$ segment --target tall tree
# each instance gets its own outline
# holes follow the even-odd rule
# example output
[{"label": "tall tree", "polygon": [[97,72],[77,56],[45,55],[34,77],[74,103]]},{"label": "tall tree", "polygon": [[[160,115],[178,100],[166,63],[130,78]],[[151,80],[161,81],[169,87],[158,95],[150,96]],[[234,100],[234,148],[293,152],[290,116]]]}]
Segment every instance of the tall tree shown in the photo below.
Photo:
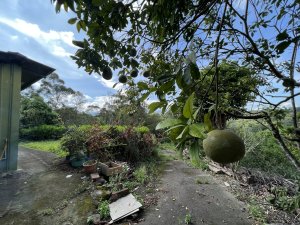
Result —
[{"label": "tall tree", "polygon": [[71,88],[65,86],[65,82],[61,79],[60,78],[58,74],[54,73],[53,73],[41,80],[41,84],[38,90],[37,91],[40,95],[44,97],[44,98],[48,103],[49,105],[55,109],[66,106],[66,102],[68,102],[68,96],[71,96],[76,94],[76,92]]}]

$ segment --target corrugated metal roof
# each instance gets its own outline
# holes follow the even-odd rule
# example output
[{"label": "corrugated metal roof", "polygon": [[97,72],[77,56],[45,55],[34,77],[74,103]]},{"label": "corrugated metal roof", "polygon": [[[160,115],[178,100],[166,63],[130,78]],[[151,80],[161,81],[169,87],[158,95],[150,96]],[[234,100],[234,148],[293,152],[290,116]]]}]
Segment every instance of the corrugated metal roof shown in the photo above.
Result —
[{"label": "corrugated metal roof", "polygon": [[0,51],[0,63],[2,63],[17,64],[21,66],[22,70],[21,88],[22,90],[28,87],[32,84],[41,79],[52,73],[55,69],[30,59],[19,53],[15,52],[6,52]]}]

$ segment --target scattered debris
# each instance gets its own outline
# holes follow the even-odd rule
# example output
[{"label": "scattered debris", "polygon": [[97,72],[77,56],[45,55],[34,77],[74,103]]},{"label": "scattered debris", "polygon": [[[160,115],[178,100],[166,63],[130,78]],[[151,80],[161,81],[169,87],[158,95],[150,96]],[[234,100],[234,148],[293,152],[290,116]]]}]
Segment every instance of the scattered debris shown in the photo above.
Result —
[{"label": "scattered debris", "polygon": [[100,200],[106,200],[110,198],[111,194],[111,192],[107,190],[103,189],[99,190],[96,190],[92,192],[91,193],[91,197],[95,200],[99,201]]},{"label": "scattered debris", "polygon": [[129,194],[129,190],[130,189],[126,188],[119,191],[115,192],[112,192],[110,199],[112,202],[113,202],[123,197],[128,195]]},{"label": "scattered debris", "polygon": [[230,187],[230,184],[228,182],[224,182],[224,183],[226,187]]},{"label": "scattered debris", "polygon": [[215,163],[211,162],[208,165],[209,169],[216,174],[223,174],[223,173],[227,175],[232,177],[233,175],[233,171],[232,173],[231,169],[225,167],[221,167],[221,166]]},{"label": "scattered debris", "polygon": [[103,178],[101,177],[98,179],[96,179],[95,183],[99,185],[103,185],[108,182]]},{"label": "scattered debris", "polygon": [[120,164],[113,162],[100,163],[102,162],[99,163],[100,167],[100,170],[102,174],[106,176],[110,176],[121,173],[123,171],[123,167],[122,164]]},{"label": "scattered debris", "polygon": [[93,182],[94,181],[95,181],[100,178],[99,174],[97,173],[93,173],[91,174],[90,175],[90,176]]},{"label": "scattered debris", "polygon": [[109,205],[110,211],[110,215],[112,219],[109,223],[110,224],[126,217],[135,213],[139,211],[140,207],[142,207],[142,204],[136,200],[136,198],[131,194],[130,194],[126,196],[122,198],[121,198],[114,202]]},{"label": "scattered debris", "polygon": [[66,178],[71,178],[73,176],[71,175],[67,175]]}]

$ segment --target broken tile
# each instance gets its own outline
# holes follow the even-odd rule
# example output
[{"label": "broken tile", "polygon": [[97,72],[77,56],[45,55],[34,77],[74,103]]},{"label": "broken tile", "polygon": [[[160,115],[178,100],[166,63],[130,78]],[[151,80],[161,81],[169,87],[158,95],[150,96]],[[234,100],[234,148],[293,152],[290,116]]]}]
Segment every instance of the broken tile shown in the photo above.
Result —
[{"label": "broken tile", "polygon": [[110,211],[110,215],[112,219],[110,222],[111,223],[126,217],[137,212],[142,205],[141,203],[137,201],[135,197],[131,194],[130,194],[126,196],[122,198],[121,198],[114,202],[109,205]]}]

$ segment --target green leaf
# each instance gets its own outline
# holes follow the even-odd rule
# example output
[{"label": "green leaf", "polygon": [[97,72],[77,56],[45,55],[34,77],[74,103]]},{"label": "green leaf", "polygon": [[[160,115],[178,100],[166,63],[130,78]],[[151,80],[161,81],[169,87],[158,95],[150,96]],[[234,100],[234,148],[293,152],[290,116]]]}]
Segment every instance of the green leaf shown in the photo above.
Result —
[{"label": "green leaf", "polygon": [[208,132],[212,130],[213,130],[213,126],[211,121],[210,118],[210,113],[208,113],[204,115],[204,122],[205,128]]},{"label": "green leaf", "polygon": [[95,6],[100,6],[102,4],[102,0],[92,0],[92,4]]},{"label": "green leaf", "polygon": [[56,13],[60,12],[61,7],[62,3],[58,2],[57,1],[55,8]]},{"label": "green leaf", "polygon": [[84,48],[84,42],[83,41],[79,41],[73,40],[72,43],[76,46],[82,48]]},{"label": "green leaf", "polygon": [[276,40],[278,41],[282,41],[289,38],[289,36],[286,30],[284,30],[284,31],[280,33],[276,36]]},{"label": "green leaf", "polygon": [[204,129],[203,124],[202,124],[196,123],[198,124],[193,124],[189,125],[189,134],[194,137],[201,139],[205,138],[204,137],[203,133]]},{"label": "green leaf", "polygon": [[67,4],[69,8],[73,11],[75,11],[74,2],[74,0],[67,0]]},{"label": "green leaf", "polygon": [[176,140],[185,139],[189,131],[189,126],[186,126],[178,136],[176,139]]},{"label": "green leaf", "polygon": [[284,41],[280,43],[276,46],[277,51],[279,54],[283,53],[286,48],[288,48],[291,43],[291,41]]},{"label": "green leaf", "polygon": [[183,81],[186,83],[184,84],[190,85],[191,83],[191,70],[189,65],[185,68],[183,76]]},{"label": "green leaf", "polygon": [[195,93],[192,93],[187,100],[184,106],[183,111],[183,115],[185,118],[192,119],[193,117],[193,107],[194,97]]},{"label": "green leaf", "polygon": [[146,92],[148,93],[143,94],[141,98],[139,100],[142,102],[144,102],[149,96],[151,92]]},{"label": "green leaf", "polygon": [[81,24],[79,20],[76,25],[77,31],[80,32],[81,28]]},{"label": "green leaf", "polygon": [[[170,127],[167,131],[166,129],[166,133],[170,132],[175,129],[182,127],[185,127],[185,125],[181,124],[177,125]],[[178,133],[177,137],[179,135]],[[180,131],[180,133],[181,133],[181,132]]]},{"label": "green leaf", "polygon": [[148,106],[149,110],[150,115],[152,113],[159,108],[163,107],[165,104],[164,102],[154,102],[152,103]]},{"label": "green leaf", "polygon": [[140,81],[140,82],[137,83],[138,88],[141,90],[148,90],[148,84]]},{"label": "green leaf", "polygon": [[195,140],[191,145],[189,149],[189,151],[192,163],[195,165],[199,164],[200,160],[199,149],[200,151],[200,146],[198,140]]},{"label": "green leaf", "polygon": [[68,20],[68,23],[71,24],[75,24],[77,20],[77,18],[72,18]]},{"label": "green leaf", "polygon": [[200,72],[198,67],[197,64],[193,63],[191,63],[190,66],[190,72],[193,79],[199,79],[200,77]]},{"label": "green leaf", "polygon": [[166,92],[170,90],[170,88],[172,88],[174,84],[174,80],[171,80],[161,85],[159,89],[165,92]]},{"label": "green leaf", "polygon": [[167,128],[181,124],[183,122],[179,119],[172,119],[168,118],[170,119],[166,119],[157,124],[156,129],[157,130]]}]

